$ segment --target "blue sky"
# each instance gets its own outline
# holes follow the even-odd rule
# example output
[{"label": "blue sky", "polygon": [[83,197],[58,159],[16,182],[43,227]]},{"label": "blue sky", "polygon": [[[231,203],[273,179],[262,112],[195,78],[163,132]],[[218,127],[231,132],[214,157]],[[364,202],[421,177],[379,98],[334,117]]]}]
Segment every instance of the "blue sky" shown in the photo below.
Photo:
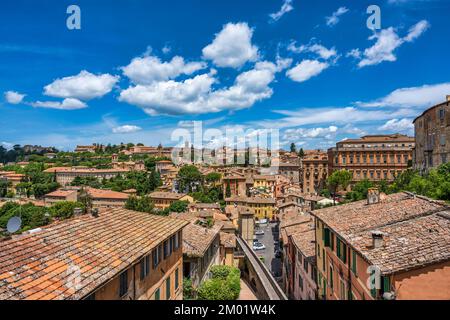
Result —
[{"label": "blue sky", "polygon": [[[280,130],[280,143],[286,148],[291,141],[307,149],[328,147],[343,139],[369,134],[402,132],[413,135],[411,120],[426,108],[445,99],[445,95],[450,93],[450,63],[448,57],[450,51],[448,17],[450,0],[311,1],[301,0],[245,1],[105,1],[17,1],[4,3],[0,12],[0,88],[2,95],[0,102],[0,143],[8,146],[15,143],[49,145],[62,149],[71,149],[77,144],[135,142],[172,145],[171,134],[176,128],[189,128],[191,121],[203,121],[204,129],[236,127],[246,129],[276,128]],[[81,30],[69,30],[66,26],[66,9],[73,3],[81,8]],[[381,10],[381,29],[373,31],[366,28],[367,6],[377,4]]]}]

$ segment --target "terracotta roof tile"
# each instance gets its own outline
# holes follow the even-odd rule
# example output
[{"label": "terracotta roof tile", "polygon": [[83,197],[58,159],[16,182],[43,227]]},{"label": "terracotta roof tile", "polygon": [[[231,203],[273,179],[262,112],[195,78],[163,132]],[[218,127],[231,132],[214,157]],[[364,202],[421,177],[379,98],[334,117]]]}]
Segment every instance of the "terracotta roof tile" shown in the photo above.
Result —
[{"label": "terracotta roof tile", "polygon": [[[367,259],[373,264],[378,266],[383,274],[389,274],[444,261],[450,260],[450,211],[447,211],[405,221],[370,230],[366,230],[355,234],[348,238],[349,243]],[[381,231],[383,235],[382,246],[375,248],[372,245],[372,236],[371,231]]]},{"label": "terracotta roof tile", "polygon": [[301,251],[304,256],[310,259],[315,259],[315,231],[314,229],[310,229],[308,230],[303,232],[299,232],[292,234],[292,240],[294,244],[298,249],[300,251]]},{"label": "terracotta roof tile", "polygon": [[[149,252],[162,241],[186,225],[185,221],[122,209],[111,209],[99,214],[97,218],[85,215],[44,227],[42,231],[31,234],[24,234],[7,241],[0,242],[0,299],[42,299],[46,298],[61,299],[81,299],[102,284],[116,275]],[[74,270],[80,270],[80,281],[75,290],[71,280]]]},{"label": "terracotta roof tile", "polygon": [[203,227],[194,223],[191,223],[183,229],[183,253],[190,257],[202,257],[212,242],[216,237],[219,233],[222,226],[220,225],[215,225],[211,228]]},{"label": "terracotta roof tile", "polygon": [[321,220],[337,233],[344,237],[363,230],[367,230],[372,228],[421,216],[436,211],[443,210],[443,205],[424,198],[404,192],[400,193],[388,195],[384,199],[378,203],[368,205],[366,200],[357,201],[352,203],[330,207],[313,211],[312,214]]},{"label": "terracotta roof tile", "polygon": [[153,198],[168,199],[172,199],[176,200],[180,199],[185,196],[187,195],[183,193],[165,192],[160,192],[156,191],[149,194],[150,197]]}]

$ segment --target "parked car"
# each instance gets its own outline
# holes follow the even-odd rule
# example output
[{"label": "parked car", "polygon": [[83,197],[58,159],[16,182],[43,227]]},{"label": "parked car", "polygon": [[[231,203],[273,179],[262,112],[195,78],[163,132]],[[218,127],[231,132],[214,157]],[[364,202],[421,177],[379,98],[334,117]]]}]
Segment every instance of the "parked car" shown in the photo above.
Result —
[{"label": "parked car", "polygon": [[261,219],[256,222],[258,224],[267,224],[268,222],[268,220],[266,219]]},{"label": "parked car", "polygon": [[257,242],[253,244],[253,250],[262,250],[266,249],[265,245],[261,243]]},{"label": "parked car", "polygon": [[264,235],[264,231],[262,230],[256,230],[255,233],[255,235]]}]

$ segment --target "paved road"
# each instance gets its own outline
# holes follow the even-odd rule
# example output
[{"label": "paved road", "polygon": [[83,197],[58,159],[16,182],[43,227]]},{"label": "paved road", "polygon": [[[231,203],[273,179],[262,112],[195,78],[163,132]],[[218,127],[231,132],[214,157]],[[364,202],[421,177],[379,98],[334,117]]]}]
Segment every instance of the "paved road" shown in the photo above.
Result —
[{"label": "paved road", "polygon": [[278,241],[278,234],[277,232],[278,228],[276,223],[270,223],[266,225],[260,226],[260,229],[264,230],[264,235],[257,236],[258,241],[262,243],[266,246],[266,250],[260,250],[256,251],[256,255],[264,257],[264,262],[270,271],[277,276],[281,276],[281,261],[279,258],[275,258],[275,250],[278,249],[278,243],[276,246],[274,243],[275,240]]}]

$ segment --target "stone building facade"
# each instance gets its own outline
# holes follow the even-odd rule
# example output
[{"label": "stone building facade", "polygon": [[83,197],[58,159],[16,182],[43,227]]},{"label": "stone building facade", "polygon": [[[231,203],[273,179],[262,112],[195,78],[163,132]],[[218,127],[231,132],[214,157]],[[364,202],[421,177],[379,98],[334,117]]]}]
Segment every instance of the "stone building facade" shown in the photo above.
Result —
[{"label": "stone building facade", "polygon": [[413,121],[415,129],[415,140],[414,159],[413,164],[414,168],[425,172],[440,165],[450,161],[450,96],[447,96],[447,101],[429,108]]},{"label": "stone building facade", "polygon": [[407,169],[412,163],[412,155],[415,142],[413,137],[400,134],[392,134],[390,135],[372,135],[364,136],[358,139],[348,139],[337,143],[336,147],[328,149],[328,174],[330,175],[335,171],[344,169],[348,171],[353,175],[352,184],[365,179],[372,181],[393,181],[395,177]]},{"label": "stone building facade", "polygon": [[312,194],[318,194],[325,186],[326,180],[328,176],[328,156],[326,152],[319,150],[315,150],[307,152],[301,161],[301,178],[300,182],[303,193]]}]

